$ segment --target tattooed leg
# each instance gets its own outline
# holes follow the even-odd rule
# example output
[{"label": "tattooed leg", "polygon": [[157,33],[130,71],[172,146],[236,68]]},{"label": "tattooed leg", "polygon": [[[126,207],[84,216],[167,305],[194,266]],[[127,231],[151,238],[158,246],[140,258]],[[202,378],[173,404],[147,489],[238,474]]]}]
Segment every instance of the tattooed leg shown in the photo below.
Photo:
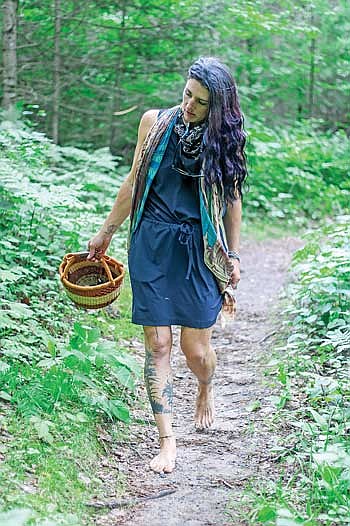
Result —
[{"label": "tattooed leg", "polygon": [[151,461],[150,465],[153,470],[157,472],[171,472],[175,466],[176,448],[175,439],[172,428],[173,383],[170,362],[170,357],[172,342],[171,327],[144,327],[145,343],[145,358],[144,375],[147,392],[158,429],[160,440],[160,453]]},{"label": "tattooed leg", "polygon": [[144,375],[146,387],[150,403],[154,414],[172,414],[173,392],[172,376],[170,368],[170,364],[162,364],[158,362],[154,352],[146,347],[145,354]]},{"label": "tattooed leg", "polygon": [[197,329],[182,327],[181,334],[181,347],[186,357],[187,364],[198,380],[198,393],[196,402],[195,421],[195,425],[197,429],[209,428],[214,423],[214,410],[213,381],[216,365],[216,355],[210,344],[212,329]]}]

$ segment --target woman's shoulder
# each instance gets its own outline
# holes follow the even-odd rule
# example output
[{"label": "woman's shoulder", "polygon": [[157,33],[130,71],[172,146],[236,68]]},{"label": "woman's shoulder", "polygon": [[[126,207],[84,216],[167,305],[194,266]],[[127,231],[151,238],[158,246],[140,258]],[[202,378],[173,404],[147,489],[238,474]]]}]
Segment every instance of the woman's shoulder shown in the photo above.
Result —
[{"label": "woman's shoulder", "polygon": [[143,114],[140,121],[139,128],[139,139],[143,142],[150,129],[151,129],[155,122],[156,122],[159,110],[155,109],[150,109]]},{"label": "woman's shoulder", "polygon": [[151,109],[146,111],[142,116],[140,121],[139,130],[142,136],[146,136],[151,128],[163,113],[168,112],[173,112],[178,109],[179,106],[175,106],[175,107],[167,109]]},{"label": "woman's shoulder", "polygon": [[155,121],[156,121],[160,110],[158,109],[151,109],[149,110],[148,110],[143,114],[141,118],[140,125],[147,126],[152,126]]}]

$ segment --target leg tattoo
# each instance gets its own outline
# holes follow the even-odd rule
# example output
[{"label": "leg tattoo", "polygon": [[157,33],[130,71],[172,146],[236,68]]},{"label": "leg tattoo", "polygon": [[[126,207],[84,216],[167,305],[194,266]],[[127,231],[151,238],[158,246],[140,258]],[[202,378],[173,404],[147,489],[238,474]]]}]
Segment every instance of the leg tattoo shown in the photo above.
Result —
[{"label": "leg tattoo", "polygon": [[146,387],[152,410],[154,414],[172,414],[173,398],[173,387],[172,376],[170,366],[167,368],[160,368],[156,366],[153,352],[146,348],[145,358],[144,375]]}]

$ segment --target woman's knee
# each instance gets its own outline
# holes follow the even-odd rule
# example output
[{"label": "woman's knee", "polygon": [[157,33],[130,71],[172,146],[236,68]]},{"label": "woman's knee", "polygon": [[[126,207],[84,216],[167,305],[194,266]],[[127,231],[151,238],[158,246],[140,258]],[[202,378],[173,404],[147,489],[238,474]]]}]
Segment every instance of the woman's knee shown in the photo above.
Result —
[{"label": "woman's knee", "polygon": [[172,337],[170,328],[166,327],[144,327],[144,331],[145,339],[146,350],[152,352],[155,359],[161,359],[170,355],[172,344]]},{"label": "woman's knee", "polygon": [[199,330],[195,330],[186,328],[182,330],[180,341],[180,344],[182,351],[185,355],[187,360],[194,361],[204,361],[207,357],[212,351],[210,343],[211,331],[205,329]]},{"label": "woman's knee", "polygon": [[186,349],[186,352],[184,349],[183,351],[186,357],[186,361],[189,363],[201,365],[205,365],[208,361],[211,349],[207,347],[204,347],[200,345],[198,345]]},{"label": "woman's knee", "polygon": [[210,342],[206,343],[195,341],[184,340],[180,343],[183,354],[184,353],[187,361],[190,362],[202,363],[206,361],[211,351]]}]

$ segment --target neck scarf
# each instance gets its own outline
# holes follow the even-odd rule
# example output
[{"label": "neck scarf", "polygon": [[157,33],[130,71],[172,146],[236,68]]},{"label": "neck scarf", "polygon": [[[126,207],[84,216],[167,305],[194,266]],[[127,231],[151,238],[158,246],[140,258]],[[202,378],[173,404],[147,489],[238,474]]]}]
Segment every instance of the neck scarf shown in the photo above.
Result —
[{"label": "neck scarf", "polygon": [[198,124],[192,125],[189,123],[186,124],[183,120],[183,114],[182,110],[178,117],[175,125],[174,130],[182,144],[182,150],[185,155],[190,157],[199,158],[200,155],[203,149],[203,137],[206,126],[205,122]]}]

